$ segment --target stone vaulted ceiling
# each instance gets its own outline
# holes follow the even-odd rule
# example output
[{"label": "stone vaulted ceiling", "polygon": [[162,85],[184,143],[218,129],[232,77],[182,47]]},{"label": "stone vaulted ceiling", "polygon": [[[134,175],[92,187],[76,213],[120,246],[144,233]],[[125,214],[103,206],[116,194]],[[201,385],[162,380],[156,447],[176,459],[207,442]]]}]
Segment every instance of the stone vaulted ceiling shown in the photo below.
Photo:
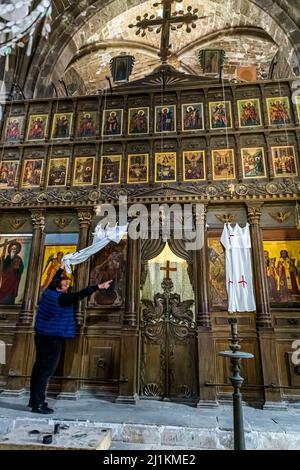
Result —
[{"label": "stone vaulted ceiling", "polygon": [[[226,51],[226,57],[225,78],[231,78],[235,76],[236,66],[257,65],[261,76],[266,76],[271,62],[280,45],[289,48],[285,35],[270,18],[268,14],[261,14],[260,9],[246,0],[238,2],[230,0],[217,1],[213,0],[183,0],[182,4],[184,9],[190,4],[199,9],[200,15],[207,17],[197,21],[197,27],[187,34],[184,27],[171,33],[172,54],[170,61],[179,71],[195,74],[201,74],[201,68],[198,59],[198,50],[205,47],[221,48]],[[153,7],[153,0],[148,0],[124,11],[124,0],[117,0],[96,14],[75,34],[74,39],[78,52],[73,59],[70,66],[72,73],[68,73],[68,68],[64,75],[68,85],[74,80],[74,70],[78,73],[85,85],[87,93],[92,93],[107,86],[105,76],[109,75],[109,63],[111,58],[123,51],[135,55],[136,63],[131,80],[137,79],[152,71],[159,63],[158,53],[160,42],[160,35],[153,32],[147,32],[144,38],[136,35],[136,29],[130,29],[128,25],[135,22],[136,17],[145,13],[156,14],[157,8]]]},{"label": "stone vaulted ceiling", "polygon": [[[53,24],[53,32],[50,38],[48,48],[44,44],[38,47],[26,81],[27,89],[35,88],[34,96],[42,96],[46,86],[52,81],[57,85],[59,78],[64,78],[72,94],[78,92],[91,94],[107,86],[105,76],[110,74],[109,67],[110,59],[122,52],[130,53],[135,56],[136,62],[131,79],[132,81],[150,73],[160,63],[157,54],[161,37],[154,32],[148,32],[144,38],[135,34],[137,30],[128,28],[129,23],[135,23],[136,16],[146,13],[156,13],[157,9],[153,7],[154,0],[106,0],[73,2],[63,11],[62,4],[55,0],[56,9]],[[199,9],[200,15],[206,17],[197,21],[197,27],[188,35],[183,28],[175,32],[171,32],[172,54],[170,61],[178,70],[192,74],[202,74],[197,55],[199,50],[206,47],[221,48],[226,51],[225,77],[230,79],[235,76],[237,66],[257,65],[260,79],[266,77],[272,59],[279,49],[281,60],[281,76],[292,76],[298,73],[297,44],[300,48],[299,29],[295,21],[299,21],[299,10],[293,6],[293,0],[287,3],[283,1],[257,0],[183,0],[184,9],[189,5]]]}]

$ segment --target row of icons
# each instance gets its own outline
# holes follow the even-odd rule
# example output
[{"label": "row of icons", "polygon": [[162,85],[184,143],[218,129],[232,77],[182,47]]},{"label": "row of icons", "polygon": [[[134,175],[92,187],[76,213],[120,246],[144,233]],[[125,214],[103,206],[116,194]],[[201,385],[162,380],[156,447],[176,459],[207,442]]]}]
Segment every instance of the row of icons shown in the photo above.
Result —
[{"label": "row of icons", "polygon": [[[260,99],[237,100],[238,114],[239,128],[257,128],[263,125]],[[291,105],[288,97],[280,97],[276,98],[267,98],[268,125],[273,126],[283,126],[292,124]],[[230,101],[209,102],[209,118],[211,130],[233,129],[232,105]],[[181,121],[181,131],[201,131],[205,129],[204,108],[203,103],[182,104]],[[154,121],[154,128],[156,133],[173,133],[177,131],[176,105],[171,105],[155,106]],[[144,135],[150,133],[150,107],[141,107],[139,108],[129,108],[128,113],[128,124],[127,129],[128,135]],[[99,116],[96,111],[84,112],[77,113],[75,136],[79,138],[91,138],[96,137],[99,126]],[[103,111],[102,130],[102,136],[121,136],[124,131],[124,109],[109,109]],[[26,136],[26,141],[40,141],[45,139],[48,131],[49,119],[49,114],[29,114]],[[68,139],[72,135],[74,114],[70,112],[54,113],[51,129],[51,139]],[[3,138],[4,142],[17,142],[22,140],[25,126],[25,116],[8,116],[5,122]],[[297,104],[298,117],[300,120],[300,100]]]},{"label": "row of icons", "polygon": [[[182,151],[182,177],[178,178],[178,161],[176,152],[155,152],[154,167],[154,181],[159,183],[166,182],[176,182],[180,179],[185,182],[205,181],[207,177],[207,165],[206,152],[202,150]],[[294,146],[271,147],[273,177],[294,177],[298,176],[298,166]],[[265,151],[263,147],[241,149],[243,178],[247,179],[268,178]],[[211,151],[212,180],[232,180],[237,178],[235,153],[233,149],[220,149]],[[127,158],[127,184],[133,184],[149,183],[150,165],[149,153],[144,154],[129,154]],[[74,158],[72,185],[77,186],[87,186],[95,184],[96,156],[79,156]],[[107,155],[100,158],[100,184],[121,184],[122,155]],[[53,187],[66,186],[69,172],[70,162],[69,156],[49,159],[47,174],[47,187]],[[26,188],[40,187],[42,183],[42,178],[45,165],[43,158],[24,159],[21,177],[21,187]],[[0,188],[12,188],[16,185],[18,174],[19,162],[15,160],[3,160],[0,164]]]}]

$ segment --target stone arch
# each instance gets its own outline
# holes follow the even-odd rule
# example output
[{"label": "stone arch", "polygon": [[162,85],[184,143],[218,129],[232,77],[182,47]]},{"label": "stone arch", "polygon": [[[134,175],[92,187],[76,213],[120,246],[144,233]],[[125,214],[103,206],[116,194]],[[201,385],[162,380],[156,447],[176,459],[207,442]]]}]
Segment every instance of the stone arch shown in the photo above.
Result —
[{"label": "stone arch", "polygon": [[[76,4],[69,5],[65,12],[56,17],[53,23],[53,30],[48,42],[41,40],[37,47],[29,69],[24,88],[26,96],[45,96],[48,92],[52,76],[62,76],[68,63],[70,63],[77,51],[77,47],[73,38],[76,33],[96,14],[103,12],[107,6],[112,13],[110,19],[113,19],[113,11],[123,12],[147,0],[129,0],[125,2],[121,0],[84,0]],[[266,32],[276,41],[280,39],[286,45],[285,56],[288,52],[288,60],[294,64],[294,73],[299,74],[300,52],[300,30],[289,14],[276,1],[266,0],[242,0],[238,5],[231,0],[227,0],[227,6],[234,14],[230,15],[234,26],[234,17],[239,15],[244,8],[245,13],[254,11],[253,8],[259,8],[261,13],[260,20],[264,23]],[[215,2],[215,9],[220,4],[211,0],[212,6]],[[106,16],[106,22],[110,18]]]}]

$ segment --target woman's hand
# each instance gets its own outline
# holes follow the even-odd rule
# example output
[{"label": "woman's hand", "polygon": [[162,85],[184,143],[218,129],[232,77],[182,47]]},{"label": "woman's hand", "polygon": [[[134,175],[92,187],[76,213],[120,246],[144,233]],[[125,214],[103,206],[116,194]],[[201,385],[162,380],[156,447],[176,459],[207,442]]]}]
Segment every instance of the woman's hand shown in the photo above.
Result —
[{"label": "woman's hand", "polygon": [[110,281],[107,281],[101,284],[98,284],[98,288],[101,289],[108,289],[110,287],[110,283],[114,281],[112,280],[108,280]]}]

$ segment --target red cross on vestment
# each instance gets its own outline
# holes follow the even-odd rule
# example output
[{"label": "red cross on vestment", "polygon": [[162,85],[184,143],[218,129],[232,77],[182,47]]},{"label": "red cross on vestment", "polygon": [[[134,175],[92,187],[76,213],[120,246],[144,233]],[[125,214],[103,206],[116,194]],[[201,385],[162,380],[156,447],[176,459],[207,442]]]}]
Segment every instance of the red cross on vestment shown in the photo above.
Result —
[{"label": "red cross on vestment", "polygon": [[242,275],[242,277],[241,281],[238,282],[238,284],[242,284],[243,288],[245,288],[245,286],[247,283],[245,280],[244,275]]}]

